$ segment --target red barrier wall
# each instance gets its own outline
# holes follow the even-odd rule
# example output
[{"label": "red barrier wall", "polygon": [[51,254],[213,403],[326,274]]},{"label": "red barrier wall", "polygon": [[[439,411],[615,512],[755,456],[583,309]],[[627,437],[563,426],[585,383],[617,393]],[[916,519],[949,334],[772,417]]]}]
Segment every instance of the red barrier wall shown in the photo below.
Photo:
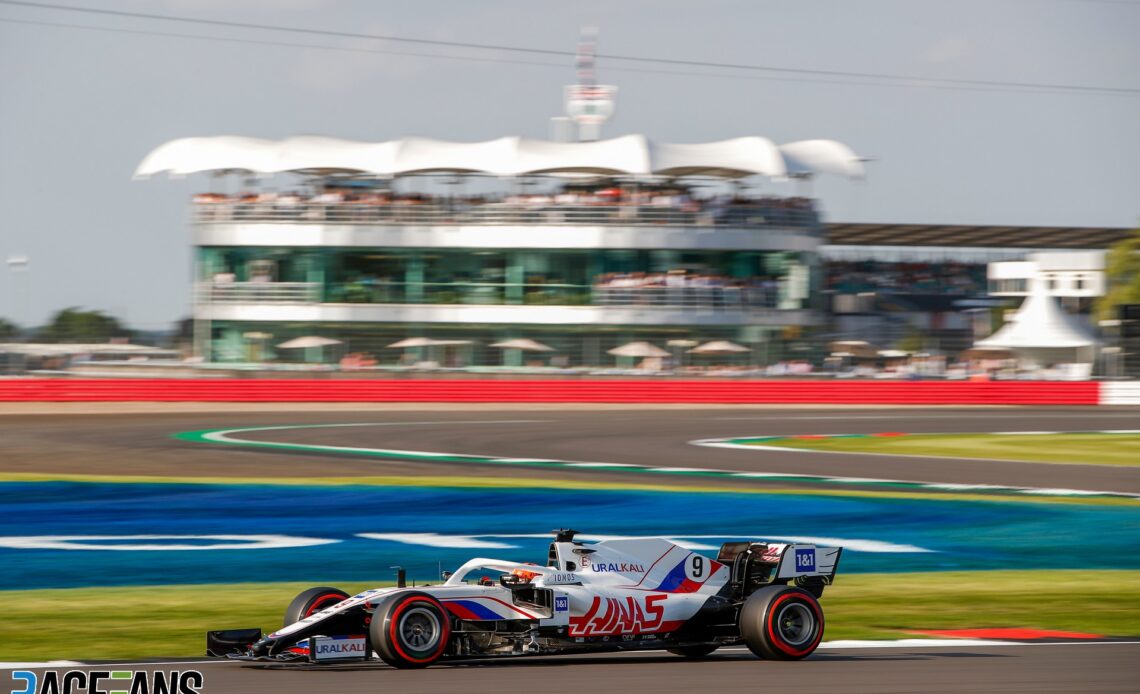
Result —
[{"label": "red barrier wall", "polygon": [[1099,404],[1099,384],[1095,382],[920,382],[854,381],[822,382],[808,381],[576,380],[424,379],[327,380],[321,379],[157,379],[135,380],[88,379],[0,379],[0,401],[187,401],[210,402],[578,402],[601,403],[712,403],[909,404],[961,404],[1006,405],[1018,404],[1093,405]]}]

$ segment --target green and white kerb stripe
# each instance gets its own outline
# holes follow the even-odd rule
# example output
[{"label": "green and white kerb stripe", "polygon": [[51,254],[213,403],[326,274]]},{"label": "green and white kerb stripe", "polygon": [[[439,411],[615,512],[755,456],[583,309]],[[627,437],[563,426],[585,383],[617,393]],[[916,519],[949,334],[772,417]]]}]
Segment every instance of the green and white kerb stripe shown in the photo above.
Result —
[{"label": "green and white kerb stripe", "polygon": [[[517,458],[365,447],[355,447],[244,439],[238,435],[255,432],[344,427],[399,426],[417,423],[402,422],[398,423],[357,423],[212,429],[177,433],[172,437],[183,441],[319,453],[344,454],[378,458],[447,463],[465,463],[557,469],[595,469],[607,472],[635,473],[647,476],[664,475],[678,475],[697,478],[750,479],[774,482],[842,487],[874,487],[900,491],[913,490],[1046,497],[1066,497],[1140,499],[1140,494],[1118,492],[1052,488],[1018,487],[994,485],[942,483],[874,478],[759,472],[742,472],[709,468],[683,467],[660,467],[628,463],[574,461],[540,458]],[[691,445],[756,450],[757,445],[749,445],[744,441],[757,441],[766,437],[746,439],[707,439],[691,441]],[[492,423],[509,423],[502,420],[496,420]],[[513,420],[518,423],[534,420]],[[778,448],[782,451],[794,451],[787,448]]]}]

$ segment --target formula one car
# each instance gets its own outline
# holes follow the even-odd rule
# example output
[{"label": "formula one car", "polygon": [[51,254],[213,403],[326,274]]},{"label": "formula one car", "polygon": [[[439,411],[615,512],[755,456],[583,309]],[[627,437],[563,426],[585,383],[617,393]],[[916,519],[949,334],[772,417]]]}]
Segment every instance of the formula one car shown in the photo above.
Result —
[{"label": "formula one car", "polygon": [[818,599],[833,580],[842,549],[757,541],[724,543],[715,560],[663,539],[619,539],[587,544],[573,540],[577,531],[560,529],[550,547],[546,566],[489,559],[471,559],[440,584],[408,588],[401,573],[398,587],[370,589],[353,596],[332,587],[316,587],[300,593],[285,610],[284,627],[264,637],[259,629],[216,631],[207,633],[207,655],[246,660],[333,662],[379,659],[398,668],[422,668],[443,659],[660,649],[685,657],[704,657],[722,646],[743,643],[761,659],[800,660],[816,650],[824,632],[824,617]]}]

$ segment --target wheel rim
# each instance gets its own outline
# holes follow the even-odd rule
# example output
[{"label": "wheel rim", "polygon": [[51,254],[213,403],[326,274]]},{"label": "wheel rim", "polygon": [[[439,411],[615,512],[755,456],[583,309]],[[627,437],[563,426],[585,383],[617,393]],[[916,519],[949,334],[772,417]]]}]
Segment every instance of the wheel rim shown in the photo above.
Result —
[{"label": "wheel rim", "polygon": [[791,646],[800,646],[806,643],[812,638],[815,624],[815,618],[808,606],[798,602],[792,602],[782,607],[776,617],[777,630],[781,639]]},{"label": "wheel rim", "polygon": [[429,652],[435,649],[440,639],[441,629],[440,621],[434,612],[424,607],[412,607],[399,619],[398,632],[403,643],[411,650],[419,652]]}]

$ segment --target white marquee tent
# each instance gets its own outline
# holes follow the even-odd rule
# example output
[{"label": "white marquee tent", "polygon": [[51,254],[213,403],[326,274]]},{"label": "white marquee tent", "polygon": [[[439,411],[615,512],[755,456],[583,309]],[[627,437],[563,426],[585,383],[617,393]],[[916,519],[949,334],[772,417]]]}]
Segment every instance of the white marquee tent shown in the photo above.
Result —
[{"label": "white marquee tent", "polygon": [[508,137],[482,142],[461,143],[414,137],[375,143],[350,141],[318,136],[300,136],[274,140],[235,136],[195,137],[172,140],[151,151],[138,166],[135,177],[145,177],[164,172],[177,175],[214,171],[237,171],[265,174],[281,172],[356,172],[384,177],[439,172],[470,172],[507,176],[547,173],[582,173],[612,175],[703,175],[733,178],[760,175],[776,177],[825,173],[854,177],[863,176],[863,160],[845,144],[831,140],[807,140],[778,145],[763,137],[744,137],[700,144],[673,144],[652,142],[642,135],[629,135],[596,142],[557,142]]},{"label": "white marquee tent", "polygon": [[1003,348],[1011,350],[1021,358],[1041,365],[1063,363],[1091,363],[1094,359],[1099,342],[1079,320],[1060,307],[1055,298],[1046,294],[1037,282],[1034,289],[1008,323],[991,336],[975,343],[975,347],[986,348]]}]

